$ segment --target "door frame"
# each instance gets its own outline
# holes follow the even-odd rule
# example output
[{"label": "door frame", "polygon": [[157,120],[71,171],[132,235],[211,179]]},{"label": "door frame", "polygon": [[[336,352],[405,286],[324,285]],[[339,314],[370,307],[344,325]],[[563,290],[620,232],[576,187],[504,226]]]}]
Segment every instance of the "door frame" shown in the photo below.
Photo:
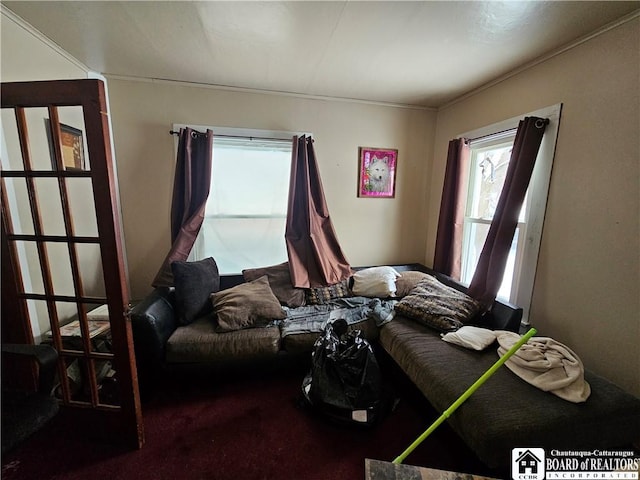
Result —
[{"label": "door frame", "polygon": [[[130,308],[129,292],[125,266],[117,183],[114,161],[112,156],[108,112],[104,84],[100,79],[83,79],[79,80],[66,80],[2,83],[0,92],[2,108],[12,108],[18,111],[23,108],[47,107],[56,111],[57,107],[82,106],[96,217],[104,280],[106,302],[108,306],[111,331],[114,367],[117,373],[120,402],[119,408],[101,410],[95,406],[88,408],[96,413],[95,418],[121,442],[138,449],[145,443],[132,333],[129,314]],[[74,172],[54,169],[53,173],[26,169],[23,173],[2,171],[2,176],[23,176],[28,179],[45,176],[57,178],[74,176]],[[51,320],[54,342],[60,350],[59,324]],[[13,265],[19,265],[15,252],[8,244],[6,252],[13,258]],[[5,242],[11,243],[11,231],[3,237],[3,256],[5,251]],[[28,154],[28,145],[22,145],[23,157]],[[9,208],[3,193],[3,211]],[[29,323],[28,312],[20,320]],[[48,301],[55,301],[54,295],[49,295]],[[73,239],[67,236],[67,243],[73,243]],[[76,291],[78,303],[83,300]],[[17,285],[18,292],[22,289],[22,285]],[[80,320],[86,322],[86,318]]]}]

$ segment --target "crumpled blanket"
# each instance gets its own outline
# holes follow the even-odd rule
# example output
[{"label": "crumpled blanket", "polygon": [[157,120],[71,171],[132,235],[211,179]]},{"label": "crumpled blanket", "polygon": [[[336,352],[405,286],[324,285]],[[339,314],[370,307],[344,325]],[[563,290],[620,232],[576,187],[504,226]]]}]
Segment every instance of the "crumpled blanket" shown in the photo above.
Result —
[{"label": "crumpled blanket", "polygon": [[305,306],[293,308],[283,307],[287,317],[280,322],[282,336],[305,333],[318,333],[322,331],[328,322],[332,322],[339,318],[343,319],[350,325],[357,323],[368,318],[372,317],[378,327],[391,320],[395,312],[393,307],[396,301],[356,296],[342,298],[333,300],[326,304]]},{"label": "crumpled blanket", "polygon": [[[552,393],[565,400],[575,403],[585,402],[591,393],[590,385],[584,380],[584,367],[579,357],[568,347],[548,337],[533,337],[520,348],[505,364],[510,370],[524,380],[542,390]],[[521,338],[515,332],[500,331],[496,337],[499,344],[498,353],[501,357]]]}]

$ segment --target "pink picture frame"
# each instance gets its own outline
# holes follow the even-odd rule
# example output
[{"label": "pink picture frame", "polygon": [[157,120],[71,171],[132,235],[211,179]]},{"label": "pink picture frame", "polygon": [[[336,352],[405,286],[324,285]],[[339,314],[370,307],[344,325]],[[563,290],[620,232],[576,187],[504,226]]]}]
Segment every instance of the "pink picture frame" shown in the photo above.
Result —
[{"label": "pink picture frame", "polygon": [[397,167],[398,149],[359,147],[359,166],[358,189],[358,197],[377,198],[394,198]]}]

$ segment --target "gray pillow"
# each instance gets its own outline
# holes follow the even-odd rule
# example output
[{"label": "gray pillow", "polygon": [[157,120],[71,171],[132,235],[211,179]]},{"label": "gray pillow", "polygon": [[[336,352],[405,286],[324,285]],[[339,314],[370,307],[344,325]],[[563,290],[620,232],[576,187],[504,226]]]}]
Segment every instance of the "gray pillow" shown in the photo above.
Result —
[{"label": "gray pillow", "polygon": [[435,277],[427,276],[418,282],[411,292],[396,304],[395,309],[397,313],[417,321],[427,326],[442,332],[456,331],[472,318],[480,311],[481,305],[476,300],[461,292],[438,281]]},{"label": "gray pillow", "polygon": [[395,297],[401,298],[409,294],[419,281],[424,279],[426,277],[430,275],[424,272],[416,271],[404,271],[400,273],[400,277],[396,281],[396,290]]},{"label": "gray pillow", "polygon": [[214,258],[210,257],[202,260],[192,262],[178,261],[172,262],[171,267],[174,279],[176,307],[178,322],[182,325],[188,325],[198,318],[211,312],[212,308],[209,298],[212,292],[218,292],[220,283],[217,265]]},{"label": "gray pillow", "polygon": [[254,281],[241,284],[231,288],[212,294],[211,300],[218,325],[218,331],[232,331],[254,326],[261,321],[267,321],[275,319],[284,319],[286,315],[279,302],[271,290],[267,276],[265,275]]},{"label": "gray pillow", "polygon": [[280,264],[261,268],[249,269],[242,270],[243,278],[248,282],[253,281],[265,275],[267,276],[271,288],[274,294],[281,304],[294,308],[304,305],[305,301],[305,289],[301,288],[295,288],[292,283],[288,261]]}]

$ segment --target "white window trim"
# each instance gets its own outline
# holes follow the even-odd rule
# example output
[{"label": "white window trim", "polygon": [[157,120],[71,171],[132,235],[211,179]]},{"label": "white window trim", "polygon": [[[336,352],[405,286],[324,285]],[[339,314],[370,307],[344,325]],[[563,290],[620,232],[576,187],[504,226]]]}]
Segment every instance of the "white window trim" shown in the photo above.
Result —
[{"label": "white window trim", "polygon": [[529,325],[529,314],[534,285],[548,195],[561,113],[563,104],[559,103],[539,110],[505,120],[488,126],[461,134],[457,138],[468,138],[473,139],[516,128],[523,117],[532,116],[549,119],[549,123],[546,127],[530,183],[527,198],[528,219],[526,225],[521,230],[519,241],[525,243],[521,258],[516,258],[516,271],[520,272],[516,277],[512,286],[517,292],[514,303],[518,306],[523,308],[523,325]]}]

